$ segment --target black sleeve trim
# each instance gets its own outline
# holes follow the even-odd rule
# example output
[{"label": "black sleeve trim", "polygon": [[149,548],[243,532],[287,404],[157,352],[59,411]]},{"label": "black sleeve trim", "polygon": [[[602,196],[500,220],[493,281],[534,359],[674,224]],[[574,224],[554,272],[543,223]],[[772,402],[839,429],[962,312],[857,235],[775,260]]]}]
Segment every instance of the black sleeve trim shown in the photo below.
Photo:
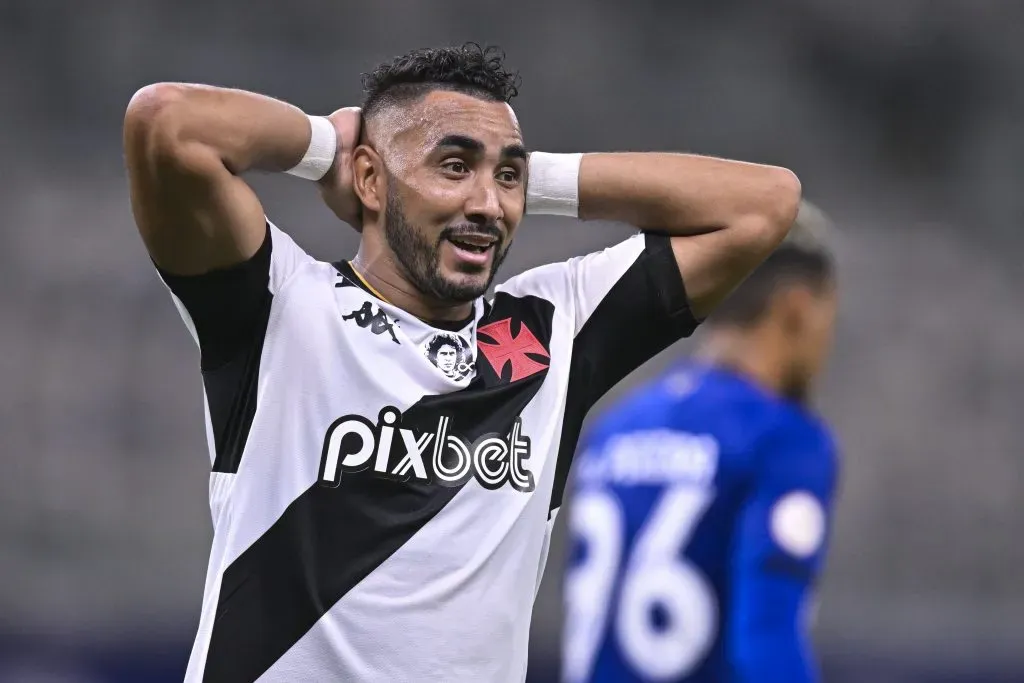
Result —
[{"label": "black sleeve trim", "polygon": [[256,410],[260,364],[273,298],[269,288],[272,241],[269,225],[263,243],[250,260],[231,267],[196,276],[178,276],[159,269],[161,277],[187,310],[195,328],[200,347],[202,373],[214,443],[215,456],[212,471],[232,473],[237,471]]},{"label": "black sleeve trim", "polygon": [[676,341],[692,334],[700,322],[692,314],[682,277],[669,238],[663,235],[647,234],[645,249],[600,302],[575,339],[573,355],[573,371],[587,378],[588,388],[585,399],[588,409],[616,384],[639,366]]},{"label": "black sleeve trim", "polygon": [[[222,366],[244,350],[254,337],[263,335],[266,323],[262,319],[270,300],[269,279],[272,249],[269,224],[263,243],[249,260],[230,267],[195,276],[182,276],[169,273],[158,267],[158,273],[173,293],[184,305],[195,327],[199,342],[203,370],[212,370]],[[264,322],[264,329],[260,329],[260,322]]]},{"label": "black sleeve trim", "polygon": [[[258,385],[261,359],[264,343],[264,334],[258,334],[245,348],[226,363],[213,370],[206,370],[202,373],[215,449],[215,458],[212,469],[216,472],[236,473],[240,463],[257,407]],[[268,300],[262,322],[264,330],[269,316],[270,304]]]},{"label": "black sleeve trim", "polygon": [[650,290],[643,295],[660,294],[658,300],[662,302],[663,310],[678,338],[689,337],[703,320],[697,318],[693,315],[685,285],[672,245],[671,237],[663,234],[645,233],[646,244],[645,253],[639,260],[647,259],[647,272],[650,278]]},{"label": "black sleeve trim", "polygon": [[560,507],[572,460],[584,421],[591,407],[611,388],[645,362],[678,340],[691,335],[701,321],[694,317],[669,236],[647,233],[643,252],[612,287],[576,336],[573,347],[563,426],[550,509]]}]

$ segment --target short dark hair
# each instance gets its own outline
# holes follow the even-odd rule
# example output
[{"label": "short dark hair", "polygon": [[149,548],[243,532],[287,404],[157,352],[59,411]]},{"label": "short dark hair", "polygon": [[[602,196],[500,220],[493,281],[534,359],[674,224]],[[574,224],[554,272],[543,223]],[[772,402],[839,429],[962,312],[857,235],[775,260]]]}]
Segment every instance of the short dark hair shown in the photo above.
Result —
[{"label": "short dark hair", "polygon": [[496,46],[483,47],[476,43],[466,43],[461,46],[419,49],[410,52],[378,67],[363,76],[364,99],[362,107],[364,116],[370,116],[382,106],[418,97],[432,90],[450,90],[493,101],[509,102],[517,95],[521,80],[518,72],[507,70],[504,64],[505,53]]},{"label": "short dark hair", "polygon": [[759,321],[769,308],[775,294],[784,288],[796,284],[808,286],[820,291],[834,281],[835,271],[834,256],[827,244],[828,220],[819,210],[805,202],[801,207],[800,213],[787,238],[748,278],[717,307],[707,321],[711,325],[749,326]]}]

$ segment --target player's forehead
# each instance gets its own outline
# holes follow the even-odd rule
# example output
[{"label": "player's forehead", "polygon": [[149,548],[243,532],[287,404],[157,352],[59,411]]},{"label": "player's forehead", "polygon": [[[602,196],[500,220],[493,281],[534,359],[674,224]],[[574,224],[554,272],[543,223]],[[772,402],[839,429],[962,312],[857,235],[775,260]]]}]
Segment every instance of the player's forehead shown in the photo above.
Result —
[{"label": "player's forehead", "polygon": [[498,152],[508,147],[523,144],[522,135],[515,113],[507,103],[486,100],[459,92],[436,90],[409,104],[404,126],[396,131],[395,140],[400,144],[411,144],[428,151],[452,139],[469,138],[482,144],[486,152]]}]

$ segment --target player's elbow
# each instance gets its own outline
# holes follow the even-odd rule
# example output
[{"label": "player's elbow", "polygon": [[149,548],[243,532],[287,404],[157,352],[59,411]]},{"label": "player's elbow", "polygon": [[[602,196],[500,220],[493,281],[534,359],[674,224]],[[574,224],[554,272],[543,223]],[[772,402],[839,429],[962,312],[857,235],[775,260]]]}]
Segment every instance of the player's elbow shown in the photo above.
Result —
[{"label": "player's elbow", "polygon": [[802,187],[799,178],[790,170],[779,167],[766,167],[765,186],[756,216],[758,227],[757,241],[771,251],[785,238],[797,217],[802,195]]},{"label": "player's elbow", "polygon": [[778,233],[777,237],[779,241],[785,237],[797,216],[802,196],[802,185],[796,174],[789,169],[778,167],[771,167],[768,180],[769,190],[765,209],[765,213],[769,221]]},{"label": "player's elbow", "polygon": [[175,84],[159,83],[144,87],[137,91],[130,101],[125,113],[123,130],[125,151],[130,166],[160,157],[168,157],[173,155],[178,131],[180,127],[178,110],[182,97],[181,88]]},{"label": "player's elbow", "polygon": [[762,188],[757,202],[735,220],[733,227],[737,230],[737,239],[742,242],[746,252],[758,263],[768,257],[786,237],[795,221],[801,202],[802,188],[798,177],[790,170],[778,167],[765,167]]},{"label": "player's elbow", "polygon": [[184,133],[195,126],[189,126],[188,85],[174,83],[156,83],[142,88],[135,93],[127,107],[124,119],[124,144],[127,163],[130,170],[144,167],[152,173],[174,172],[179,175],[196,175],[204,172],[204,167],[209,165],[204,154],[197,154],[196,144]]},{"label": "player's elbow", "polygon": [[155,83],[139,89],[130,100],[125,113],[124,128],[126,139],[130,134],[141,133],[148,133],[169,128],[180,115],[181,104],[185,98],[185,88],[182,84],[168,83]]}]

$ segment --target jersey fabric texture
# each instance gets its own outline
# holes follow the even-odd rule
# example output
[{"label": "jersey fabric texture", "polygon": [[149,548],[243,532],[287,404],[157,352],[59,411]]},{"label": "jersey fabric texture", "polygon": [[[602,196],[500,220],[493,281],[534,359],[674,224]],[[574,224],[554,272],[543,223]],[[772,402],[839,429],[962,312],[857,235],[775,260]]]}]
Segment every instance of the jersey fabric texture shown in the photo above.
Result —
[{"label": "jersey fabric texture", "polygon": [[805,631],[805,606],[824,559],[837,470],[834,442],[825,426],[802,407],[771,395],[730,370],[685,363],[630,395],[600,418],[581,446],[568,522],[574,543],[566,578],[566,615],[563,674],[566,682],[808,683],[819,679]]},{"label": "jersey fabric texture", "polygon": [[476,300],[471,317],[457,324],[431,325],[374,296],[346,263],[317,262],[268,221],[266,240],[252,259],[235,267],[193,278],[160,273],[200,350],[211,463],[210,498],[214,532],[200,623],[186,675],[187,682],[310,681],[524,681],[532,604],[546,560],[549,538],[585,414],[599,397],[637,366],[696,327],[669,241],[665,236],[639,234],[604,251],[527,271],[498,287],[492,300]]}]

